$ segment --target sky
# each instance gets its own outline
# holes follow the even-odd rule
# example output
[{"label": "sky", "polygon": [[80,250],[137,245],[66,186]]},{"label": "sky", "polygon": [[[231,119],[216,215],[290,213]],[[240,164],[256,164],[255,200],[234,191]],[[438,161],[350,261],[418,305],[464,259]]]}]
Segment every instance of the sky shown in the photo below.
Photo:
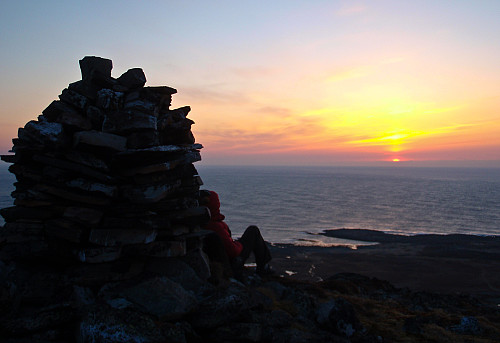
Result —
[{"label": "sky", "polygon": [[149,86],[165,85],[178,89],[171,107],[191,106],[190,118],[196,122],[192,129],[198,143],[203,144],[202,163],[210,165],[368,165],[375,164],[500,166],[500,1],[376,1],[244,1],[15,1],[1,0],[0,12],[0,153],[5,154],[12,146],[18,128],[33,120],[71,83],[81,79],[78,61],[89,54],[113,60],[112,76],[117,77],[130,68],[143,68]]}]

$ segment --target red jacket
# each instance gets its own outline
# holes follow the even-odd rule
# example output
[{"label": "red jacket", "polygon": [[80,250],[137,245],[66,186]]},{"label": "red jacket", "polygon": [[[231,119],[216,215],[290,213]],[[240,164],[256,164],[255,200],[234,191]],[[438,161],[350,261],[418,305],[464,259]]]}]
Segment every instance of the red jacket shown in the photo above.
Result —
[{"label": "red jacket", "polygon": [[209,202],[207,206],[209,209],[211,214],[211,218],[205,228],[213,231],[217,233],[222,240],[226,252],[229,258],[234,258],[240,255],[243,248],[242,244],[238,241],[234,241],[231,236],[231,232],[227,224],[224,222],[225,216],[220,213],[220,203],[219,198],[217,193],[213,191],[210,191]]}]

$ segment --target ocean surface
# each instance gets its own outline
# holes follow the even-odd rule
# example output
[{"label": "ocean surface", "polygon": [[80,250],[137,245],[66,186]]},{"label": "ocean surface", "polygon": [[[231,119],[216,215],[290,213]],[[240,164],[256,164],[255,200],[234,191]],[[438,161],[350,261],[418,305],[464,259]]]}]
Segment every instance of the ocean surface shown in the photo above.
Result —
[{"label": "ocean surface", "polygon": [[[204,183],[202,188],[218,191],[221,202],[221,210],[235,237],[239,237],[247,226],[256,225],[260,227],[265,239],[273,243],[286,243],[325,246],[346,244],[354,247],[363,243],[325,237],[319,234],[325,230],[343,228],[373,229],[391,233],[410,235],[427,233],[444,234],[458,233],[484,235],[500,235],[500,169],[474,168],[363,167],[233,167],[195,165]],[[8,164],[0,162],[0,208],[13,205],[10,194],[14,188],[15,177],[7,171]]]}]

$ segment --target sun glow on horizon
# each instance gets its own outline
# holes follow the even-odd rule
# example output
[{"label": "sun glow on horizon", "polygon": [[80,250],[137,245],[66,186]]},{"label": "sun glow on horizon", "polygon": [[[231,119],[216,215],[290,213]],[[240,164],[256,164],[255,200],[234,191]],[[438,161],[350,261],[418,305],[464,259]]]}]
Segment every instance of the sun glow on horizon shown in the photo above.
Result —
[{"label": "sun glow on horizon", "polygon": [[[147,78],[146,86],[165,85],[177,88],[172,107],[192,106],[189,118],[195,121],[192,131],[197,141],[203,145],[202,156],[237,163],[255,161],[266,164],[278,163],[331,164],[347,161],[392,162],[454,160],[500,160],[500,92],[499,45],[492,44],[500,31],[500,2],[459,2],[452,5],[445,2],[368,2],[363,5],[350,5],[338,1],[309,4],[279,0],[264,4],[234,2],[226,6],[197,2],[186,2],[175,6],[161,2],[120,5],[122,13],[112,28],[104,17],[94,16],[95,6],[76,6],[72,1],[61,4],[32,2],[33,11],[26,13],[22,2],[8,2],[3,10],[5,70],[0,81],[0,154],[11,148],[18,129],[37,116],[68,84],[80,79],[78,60],[86,54],[110,58],[113,62],[112,76],[117,77],[130,68],[143,68]],[[68,23],[85,21],[91,16],[93,29],[85,33]],[[63,32],[79,44],[64,44],[51,38]],[[136,26],[137,15],[151,19],[154,25]],[[114,8],[112,3],[103,2],[104,9]],[[171,20],[162,20],[165,12],[171,13]],[[39,45],[40,51],[21,48]],[[210,34],[199,35],[209,27]],[[139,31],[141,38],[131,40]]]}]

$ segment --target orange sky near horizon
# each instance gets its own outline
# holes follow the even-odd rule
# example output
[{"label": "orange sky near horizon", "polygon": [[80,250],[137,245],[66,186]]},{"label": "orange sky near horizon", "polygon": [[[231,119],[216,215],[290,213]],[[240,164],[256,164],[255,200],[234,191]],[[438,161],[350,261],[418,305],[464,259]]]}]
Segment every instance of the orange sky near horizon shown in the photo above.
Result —
[{"label": "orange sky near horizon", "polygon": [[[482,97],[477,91],[470,92],[466,84],[449,83],[445,92],[435,93],[436,89],[432,84],[432,75],[410,75],[411,64],[406,64],[407,72],[393,71],[387,68],[365,67],[370,73],[357,74],[358,68],[325,77],[321,80],[303,80],[292,83],[304,85],[303,93],[296,89],[290,92],[297,95],[284,98],[271,92],[255,92],[239,99],[233,98],[231,102],[222,102],[215,105],[203,102],[193,104],[192,118],[196,120],[195,133],[203,136],[203,142],[214,153],[233,156],[242,155],[294,155],[315,154],[324,156],[324,162],[328,162],[328,155],[337,156],[346,161],[392,161],[396,158],[401,161],[474,159],[483,160],[500,160],[500,154],[500,97],[493,94],[500,89],[492,85],[491,97]],[[270,89],[287,89],[288,80],[280,83],[279,75],[276,80],[269,79]],[[216,119],[207,113],[218,113]],[[404,64],[404,60],[393,63]]]},{"label": "orange sky near horizon", "polygon": [[[377,2],[314,1],[307,5],[300,2],[278,1],[271,4],[244,2],[237,4],[227,2],[212,6],[196,1],[191,4],[155,3],[142,4],[128,3],[112,28],[105,17],[96,16],[86,33],[71,25],[91,17],[96,5],[104,13],[122,4],[114,1],[104,4],[60,4],[50,1],[43,5],[43,16],[33,8],[27,14],[24,1],[6,6],[0,19],[2,31],[8,33],[2,40],[1,56],[5,66],[0,81],[0,153],[6,153],[20,126],[35,118],[70,83],[80,79],[78,60],[87,54],[113,59],[113,76],[117,77],[129,68],[142,67],[148,80],[147,85],[166,85],[179,89],[173,100],[173,107],[191,105],[194,137],[205,147],[202,151],[203,164],[283,164],[328,165],[382,162],[465,161],[488,160],[500,166],[500,47],[497,37],[500,33],[500,4],[489,1],[447,3],[427,1],[409,4],[390,0]],[[149,19],[142,26],[133,24],[136,16]],[[167,21],[161,13],[170,13]],[[44,21],[52,25],[39,26]]]}]

